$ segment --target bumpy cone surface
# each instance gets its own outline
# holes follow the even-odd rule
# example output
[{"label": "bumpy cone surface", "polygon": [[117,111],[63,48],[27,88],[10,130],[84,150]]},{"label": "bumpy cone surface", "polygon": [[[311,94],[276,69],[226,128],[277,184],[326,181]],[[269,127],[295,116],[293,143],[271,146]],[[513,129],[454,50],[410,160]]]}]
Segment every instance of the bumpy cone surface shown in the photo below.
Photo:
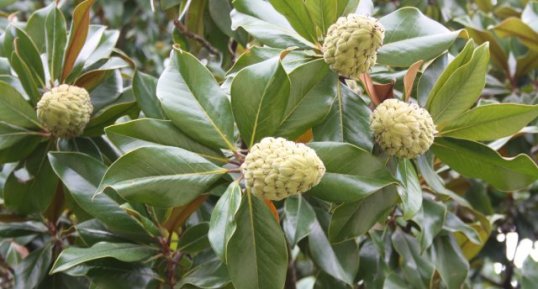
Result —
[{"label": "bumpy cone surface", "polygon": [[74,137],[80,135],[89,121],[93,110],[89,94],[84,88],[64,84],[50,90],[43,95],[37,105],[37,116],[40,121],[49,131],[53,135],[58,137],[67,138]]},{"label": "bumpy cone surface", "polygon": [[316,154],[314,150],[301,143],[296,143],[280,138],[266,137],[252,147],[243,164],[241,167],[246,181],[246,185],[250,190],[254,194],[270,200],[280,200],[291,195],[302,193],[308,190],[319,183],[325,172],[325,167],[323,163]]},{"label": "bumpy cone surface", "polygon": [[413,158],[426,152],[433,143],[435,131],[435,126],[429,113],[424,109],[419,107],[415,104],[409,104],[396,99],[388,99],[380,104],[371,115],[371,128],[377,142],[388,154],[402,158]]},{"label": "bumpy cone surface", "polygon": [[329,64],[332,70],[343,76],[356,79],[363,73],[367,72],[376,63],[377,55],[377,50],[383,45],[384,29],[381,23],[376,18],[351,14],[346,17],[340,17],[335,24],[331,25],[325,38],[323,46],[323,54],[325,62]]}]

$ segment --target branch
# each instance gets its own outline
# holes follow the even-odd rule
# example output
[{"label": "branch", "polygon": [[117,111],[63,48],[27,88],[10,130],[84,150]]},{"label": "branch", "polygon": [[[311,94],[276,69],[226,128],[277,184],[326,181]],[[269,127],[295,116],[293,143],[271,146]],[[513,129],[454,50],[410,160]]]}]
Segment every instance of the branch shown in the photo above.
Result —
[{"label": "branch", "polygon": [[219,51],[214,47],[205,39],[199,35],[196,34],[192,32],[188,31],[187,27],[178,20],[177,19],[173,21],[173,23],[175,27],[179,32],[187,37],[192,39],[198,42],[212,54],[217,55],[219,55]]}]

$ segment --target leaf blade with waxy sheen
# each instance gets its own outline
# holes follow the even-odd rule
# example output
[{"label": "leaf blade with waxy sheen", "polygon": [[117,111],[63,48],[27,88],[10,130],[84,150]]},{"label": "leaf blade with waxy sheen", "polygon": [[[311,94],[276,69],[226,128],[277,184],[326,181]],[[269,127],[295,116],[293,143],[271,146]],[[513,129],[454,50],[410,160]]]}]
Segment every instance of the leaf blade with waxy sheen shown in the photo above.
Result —
[{"label": "leaf blade with waxy sheen", "polygon": [[274,218],[263,201],[257,197],[249,195],[243,199],[241,205],[235,216],[237,227],[228,244],[227,249],[227,265],[231,280],[235,288],[240,289],[282,289],[286,280],[286,276],[288,261],[288,256],[286,240],[279,225]]},{"label": "leaf blade with waxy sheen", "polygon": [[538,166],[526,155],[521,154],[513,158],[504,158],[487,146],[476,142],[447,138],[436,138],[432,148],[434,154],[453,169],[457,171],[466,177],[482,179],[502,191],[510,191],[524,188],[538,179]]},{"label": "leaf blade with waxy sheen", "polygon": [[217,166],[198,155],[180,148],[164,147],[143,147],[127,153],[111,165],[105,174],[98,190],[100,194],[109,186],[125,199],[141,202],[160,207],[173,207],[187,204],[201,194],[206,193],[210,186],[220,178],[227,170]]},{"label": "leaf blade with waxy sheen", "polygon": [[350,144],[331,142],[319,142],[308,145],[314,149],[326,167],[326,172],[319,184],[311,189],[308,193],[327,201],[338,202],[350,202],[357,201],[366,197],[382,188],[398,182],[390,173],[381,161],[369,153],[360,148]]},{"label": "leaf blade with waxy sheen", "polygon": [[85,248],[69,247],[61,252],[54,264],[51,270],[51,273],[63,272],[83,263],[94,260],[105,258],[113,258],[125,262],[135,262],[144,260],[157,253],[157,249],[148,246],[129,243],[119,243],[99,242],[91,247]]},{"label": "leaf blade with waxy sheen", "polygon": [[456,119],[450,122],[446,125],[442,127],[437,127],[441,136],[465,139],[469,140],[482,141],[494,140],[514,134],[519,131],[538,116],[538,105],[529,105],[504,103],[500,104],[483,105],[466,112]]},{"label": "leaf blade with waxy sheen", "polygon": [[171,55],[170,64],[159,78],[157,85],[157,95],[161,100],[163,110],[175,125],[181,130],[194,139],[206,145],[216,149],[223,148],[235,150],[233,143],[233,134],[234,124],[230,103],[225,93],[219,86],[215,79],[208,69],[201,64],[193,55],[181,50],[174,50]]}]

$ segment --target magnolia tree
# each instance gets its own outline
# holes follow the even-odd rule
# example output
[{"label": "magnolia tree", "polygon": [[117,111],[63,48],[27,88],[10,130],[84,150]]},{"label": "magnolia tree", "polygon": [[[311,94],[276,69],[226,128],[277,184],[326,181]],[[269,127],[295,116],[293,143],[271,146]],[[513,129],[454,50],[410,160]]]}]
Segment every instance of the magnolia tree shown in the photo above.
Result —
[{"label": "magnolia tree", "polygon": [[538,2],[528,1],[411,1],[305,0],[135,0],[85,1],[0,1],[3,8],[0,44],[0,172],[0,287],[22,289],[69,288],[115,289],[172,288],[234,289],[471,288],[537,288],[538,262],[526,257],[537,239],[538,143],[537,132]]}]

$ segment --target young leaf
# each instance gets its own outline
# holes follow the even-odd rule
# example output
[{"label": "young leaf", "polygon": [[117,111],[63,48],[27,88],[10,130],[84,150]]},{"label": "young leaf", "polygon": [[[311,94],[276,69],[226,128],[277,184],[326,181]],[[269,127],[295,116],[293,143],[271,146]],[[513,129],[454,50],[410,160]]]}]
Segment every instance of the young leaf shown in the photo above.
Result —
[{"label": "young leaf", "polygon": [[284,117],[289,98],[290,88],[290,82],[288,76],[281,65],[280,58],[276,57],[250,66],[240,71],[235,77],[232,83],[231,88],[232,109],[243,141],[250,147],[266,136],[272,136],[278,129]]},{"label": "young leaf", "polygon": [[229,241],[236,229],[236,224],[234,218],[238,211],[240,206],[242,197],[241,192],[241,188],[238,182],[232,182],[222,196],[220,197],[211,214],[210,225],[208,235],[210,243],[214,251],[223,262],[226,262],[226,249]]},{"label": "young leaf", "polygon": [[437,126],[440,135],[449,137],[479,141],[483,141],[494,140],[511,135],[519,131],[538,116],[538,105],[528,105],[504,103],[502,104],[495,104],[479,106],[466,112],[456,119],[443,126]]},{"label": "young leaf", "polygon": [[178,128],[194,139],[206,145],[216,149],[223,148],[235,150],[233,142],[233,117],[229,101],[226,95],[207,68],[202,65],[196,58],[187,52],[180,50],[174,50],[171,55],[171,62],[159,79],[157,86],[157,95],[161,100],[163,108],[167,115]]},{"label": "young leaf", "polygon": [[485,145],[476,142],[446,138],[436,138],[432,148],[433,152],[444,162],[452,168],[460,173],[464,176],[472,178],[480,178],[502,191],[511,191],[524,188],[534,182],[538,179],[538,168],[534,161],[527,156],[522,154],[512,158],[503,158],[496,152]]},{"label": "young leaf", "polygon": [[127,153],[111,165],[105,174],[97,192],[102,193],[107,187],[111,187],[121,196],[126,199],[159,207],[174,207],[188,204],[199,195],[206,192],[227,170],[217,166],[196,154],[183,149],[163,146],[164,147],[143,147]]},{"label": "young leaf", "polygon": [[95,0],[85,0],[76,6],[73,13],[73,18],[69,35],[69,39],[63,63],[63,68],[61,80],[63,82],[69,75],[72,71],[76,60],[85,43],[89,28],[90,20],[90,12]]},{"label": "young leaf", "polygon": [[47,14],[45,26],[46,37],[45,39],[47,56],[50,73],[50,78],[53,80],[59,79],[62,72],[62,67],[67,39],[66,22],[63,13],[58,8],[54,8]]},{"label": "young leaf", "polygon": [[489,47],[487,43],[480,46],[473,50],[474,43],[470,40],[463,51],[451,62],[435,84],[428,97],[427,107],[433,119],[435,124],[441,127],[458,118],[475,103],[480,96],[485,84],[485,80],[489,61]]},{"label": "young leaf", "polygon": [[257,197],[249,194],[247,198],[243,198],[241,205],[235,216],[236,229],[228,243],[226,257],[229,274],[235,288],[240,289],[282,289],[285,283],[288,264],[288,252],[286,240],[279,225],[274,218],[263,201]]}]

